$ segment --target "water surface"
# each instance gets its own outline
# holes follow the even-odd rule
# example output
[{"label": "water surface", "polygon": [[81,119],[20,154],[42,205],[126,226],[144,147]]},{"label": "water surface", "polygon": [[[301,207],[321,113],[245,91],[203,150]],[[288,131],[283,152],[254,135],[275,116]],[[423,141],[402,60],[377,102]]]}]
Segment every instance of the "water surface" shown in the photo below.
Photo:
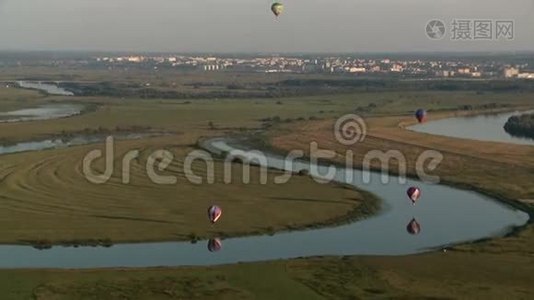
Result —
[{"label": "water surface", "polygon": [[33,108],[28,108],[12,111],[4,112],[0,112],[0,123],[24,122],[29,121],[34,121],[54,119],[63,118],[77,115],[81,114],[82,110],[84,109],[84,105],[78,104],[48,104]]},{"label": "water surface", "polygon": [[40,82],[22,81],[17,81],[18,86],[22,88],[29,89],[33,89],[43,91],[50,95],[71,96],[75,94],[54,84]]},{"label": "water surface", "polygon": [[[71,137],[58,138],[54,138],[37,141],[22,142],[11,145],[0,145],[0,155],[3,154],[19,153],[23,152],[65,148],[75,146],[104,142],[107,136],[108,135],[97,134],[92,135],[79,135]],[[156,136],[160,136],[162,134],[142,133],[129,133],[125,134],[117,134],[112,136],[118,140],[132,140]]]},{"label": "water surface", "polygon": [[526,113],[533,113],[533,111],[519,112],[519,111],[495,114],[489,114],[470,116],[455,117],[433,121],[408,127],[408,129],[413,131],[437,135],[477,140],[509,143],[527,145],[534,145],[534,139],[519,137],[515,137],[505,131],[504,126],[510,117]]}]

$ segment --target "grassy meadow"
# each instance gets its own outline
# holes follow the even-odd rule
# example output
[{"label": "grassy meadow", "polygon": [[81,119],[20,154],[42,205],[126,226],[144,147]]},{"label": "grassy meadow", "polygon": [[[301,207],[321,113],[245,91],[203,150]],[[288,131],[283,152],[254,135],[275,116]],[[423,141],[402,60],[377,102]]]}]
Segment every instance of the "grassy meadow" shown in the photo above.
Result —
[{"label": "grassy meadow", "polygon": [[[215,163],[213,184],[208,184],[207,179],[213,175],[207,173],[205,164],[198,160],[192,165],[193,173],[202,178],[204,184],[192,184],[185,175],[184,158],[194,149],[177,135],[150,139],[116,142],[113,177],[107,182],[99,185],[89,182],[84,175],[82,163],[85,155],[92,150],[105,148],[100,145],[6,155],[2,156],[0,176],[0,223],[3,229],[0,234],[0,243],[61,244],[74,244],[98,240],[113,242],[186,240],[210,237],[268,233],[287,229],[311,226],[317,223],[333,223],[356,217],[363,198],[357,191],[334,185],[319,185],[308,176],[293,176],[288,184],[275,184],[274,177],[284,173],[271,171],[266,185],[259,183],[260,168],[251,168],[251,184],[242,183],[242,168],[240,164],[231,165],[232,184],[225,184],[223,180],[225,167],[221,161]],[[173,176],[176,181],[164,185],[153,183],[147,172],[148,156],[160,149],[165,149],[173,153],[172,163],[163,171],[154,170],[161,176]],[[122,183],[122,159],[125,153],[134,149],[140,151],[139,158],[132,160],[129,183]],[[208,207],[214,204],[221,205],[225,215],[215,227],[208,222],[206,211]],[[93,171],[99,174],[104,173],[104,157],[94,162]]]},{"label": "grassy meadow", "polygon": [[433,253],[400,257],[328,257],[231,265],[214,267],[86,270],[0,270],[0,285],[4,299],[370,299],[530,299],[534,291],[530,276],[534,271],[532,256],[500,250],[496,253],[478,252],[461,252]]}]

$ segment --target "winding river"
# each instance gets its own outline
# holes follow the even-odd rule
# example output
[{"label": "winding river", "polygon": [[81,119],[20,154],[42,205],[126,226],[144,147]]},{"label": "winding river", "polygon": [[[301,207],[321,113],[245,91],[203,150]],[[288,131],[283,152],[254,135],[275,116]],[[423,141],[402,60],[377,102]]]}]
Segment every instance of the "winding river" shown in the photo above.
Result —
[{"label": "winding river", "polygon": [[[16,110],[4,112],[0,112],[0,123],[24,122],[55,119],[73,116],[81,114],[86,105],[67,103],[62,104],[44,104],[37,107],[32,107]],[[53,84],[39,82],[21,81],[16,82],[20,88],[40,90],[45,92],[50,95],[72,96],[74,94]]]},{"label": "winding river", "polygon": [[[479,194],[441,185],[433,185],[411,180],[401,183],[395,176],[390,176],[387,184],[382,183],[380,174],[351,170],[354,179],[348,183],[373,193],[383,200],[383,210],[378,215],[350,224],[327,228],[279,233],[271,236],[266,235],[224,239],[222,243],[222,249],[217,252],[208,252],[206,240],[194,244],[190,242],[175,242],[120,244],[109,247],[56,247],[46,250],[38,250],[30,246],[10,245],[0,246],[0,268],[82,268],[181,266],[188,265],[213,265],[325,255],[399,255],[417,253],[446,245],[507,234],[513,227],[525,224],[529,218],[526,213],[506,206]],[[238,149],[248,150],[237,140],[216,138],[206,141],[201,146],[214,154]],[[405,196],[406,187],[416,185],[422,189],[423,197],[418,206],[412,206]],[[288,169],[283,158],[267,153],[267,166],[279,169]],[[410,235],[405,228],[414,217],[422,228],[419,235]],[[310,170],[310,164],[304,161],[297,161],[290,169],[295,172],[304,169]],[[338,168],[335,174],[335,181],[345,182],[346,170]],[[327,166],[318,166],[318,174],[310,174],[319,177],[327,172]],[[370,182],[365,181],[365,174],[370,175]]]},{"label": "winding river", "polygon": [[[92,135],[79,135],[67,138],[54,138],[37,141],[23,142],[11,145],[0,145],[0,155],[5,154],[19,153],[23,152],[65,148],[70,147],[104,142],[107,136],[102,134],[94,134]],[[118,140],[132,140],[164,135],[157,133],[126,133],[124,134],[114,135],[114,138]]]},{"label": "winding river", "polygon": [[[527,214],[479,194],[446,186],[429,184],[412,180],[401,182],[394,176],[389,176],[387,184],[382,183],[381,174],[337,168],[334,180],[341,183],[346,183],[370,192],[383,200],[381,213],[367,219],[345,225],[319,229],[286,232],[268,235],[223,239],[220,251],[208,252],[208,241],[190,242],[171,242],[120,244],[109,247],[66,247],[58,246],[45,250],[39,250],[30,246],[14,245],[0,245],[0,268],[82,268],[211,265],[328,255],[400,255],[418,253],[453,244],[506,234],[514,227],[523,225],[530,219]],[[534,142],[510,137],[502,128],[511,113],[495,115],[447,119],[411,127],[415,131],[466,138],[526,144],[534,144]],[[25,109],[0,114],[0,122],[30,121],[61,117],[78,114],[82,108],[66,105]],[[0,154],[40,150],[99,142],[102,138],[86,136],[69,140],[57,139],[22,143],[9,146],[0,146]],[[288,167],[283,157],[267,153],[267,167],[292,171],[308,170],[312,176],[319,177],[327,172],[327,166],[317,166],[318,174],[314,174],[309,163],[301,160]],[[205,141],[201,146],[212,153],[226,152],[237,149],[248,150],[240,140],[217,138]],[[42,90],[49,94],[67,96],[73,93],[50,84],[31,82],[18,82],[20,87]],[[413,185],[421,187],[423,197],[417,206],[412,206],[405,195],[406,188]],[[415,218],[422,228],[419,234],[413,236],[407,232],[407,224]],[[219,243],[210,243],[210,250],[217,250]],[[352,180],[347,180],[347,173],[352,174]]]},{"label": "winding river", "polygon": [[512,136],[504,130],[504,125],[511,116],[518,115],[525,113],[534,113],[534,110],[521,112],[517,111],[513,112],[457,117],[450,118],[433,121],[408,127],[408,129],[418,132],[460,138],[477,140],[509,143],[525,145],[534,145],[534,139],[517,137]]}]

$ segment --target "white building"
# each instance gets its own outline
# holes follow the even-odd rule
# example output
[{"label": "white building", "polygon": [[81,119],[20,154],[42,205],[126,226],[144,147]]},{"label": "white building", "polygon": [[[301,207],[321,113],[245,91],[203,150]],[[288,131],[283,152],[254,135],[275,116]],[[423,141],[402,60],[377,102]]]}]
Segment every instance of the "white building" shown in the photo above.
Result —
[{"label": "white building", "polygon": [[350,67],[348,71],[351,73],[362,73],[366,72],[366,68],[362,67]]},{"label": "white building", "polygon": [[512,68],[505,68],[504,71],[504,77],[507,78],[517,77],[519,74],[519,70],[516,68],[510,67]]},{"label": "white building", "polygon": [[534,73],[519,73],[517,76],[517,78],[524,79],[534,79]]}]

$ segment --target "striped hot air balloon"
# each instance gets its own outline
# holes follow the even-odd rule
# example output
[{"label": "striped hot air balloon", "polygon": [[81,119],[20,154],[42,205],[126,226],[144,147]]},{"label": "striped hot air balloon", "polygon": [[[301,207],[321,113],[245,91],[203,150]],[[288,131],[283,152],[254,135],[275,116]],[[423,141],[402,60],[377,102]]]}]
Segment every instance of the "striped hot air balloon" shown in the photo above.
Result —
[{"label": "striped hot air balloon", "polygon": [[222,214],[222,209],[219,207],[215,205],[211,206],[210,206],[208,210],[208,217],[211,223],[213,224],[217,222],[220,218]]},{"label": "striped hot air balloon", "polygon": [[421,196],[421,192],[419,188],[417,187],[411,187],[407,190],[407,194],[410,199],[411,200],[413,205],[415,205],[417,201],[418,201]]}]

